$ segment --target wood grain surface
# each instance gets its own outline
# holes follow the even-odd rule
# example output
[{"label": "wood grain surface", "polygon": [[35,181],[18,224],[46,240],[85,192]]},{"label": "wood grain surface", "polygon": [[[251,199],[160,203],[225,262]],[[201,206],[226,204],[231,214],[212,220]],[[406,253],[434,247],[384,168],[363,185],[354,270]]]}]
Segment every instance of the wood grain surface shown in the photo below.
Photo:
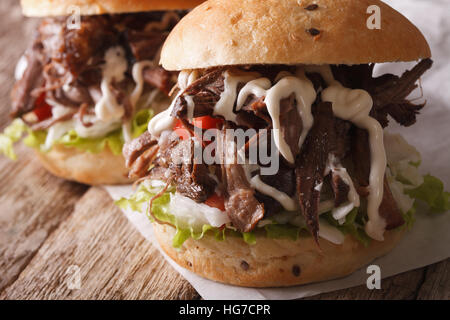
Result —
[{"label": "wood grain surface", "polygon": [[[37,163],[31,150],[19,145],[17,149],[19,160],[14,163],[0,156],[0,299],[200,299],[199,295],[188,282],[166,263],[160,253],[136,231],[112,202],[107,193],[103,190],[65,181],[50,175]],[[450,299],[450,259],[442,262],[383,280],[381,290],[369,290],[364,286],[318,295],[309,299]],[[13,74],[15,63],[23,52],[36,25],[36,20],[23,18],[17,0],[1,0],[0,5],[0,101],[0,130],[9,123],[9,95],[13,82]]]}]

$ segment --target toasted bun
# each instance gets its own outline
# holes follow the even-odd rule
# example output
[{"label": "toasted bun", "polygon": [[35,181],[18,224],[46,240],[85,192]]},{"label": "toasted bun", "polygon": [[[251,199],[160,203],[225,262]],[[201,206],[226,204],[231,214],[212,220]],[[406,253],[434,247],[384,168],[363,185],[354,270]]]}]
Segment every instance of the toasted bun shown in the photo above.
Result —
[{"label": "toasted bun", "polygon": [[343,245],[335,245],[325,240],[319,239],[321,251],[311,237],[305,237],[295,241],[270,239],[263,237],[258,237],[255,245],[248,245],[241,238],[229,237],[224,241],[217,241],[211,236],[207,236],[200,240],[187,239],[180,251],[172,247],[172,239],[176,231],[170,226],[153,223],[154,230],[159,243],[164,251],[181,266],[206,278],[219,282],[241,286],[256,287],[274,287],[291,286],[327,280],[342,277],[350,274],[391,250],[397,244],[404,234],[404,229],[385,232],[384,242],[372,241],[369,247],[365,247],[351,236],[347,236]]},{"label": "toasted bun", "polygon": [[[162,50],[161,61],[164,68],[168,70],[194,69],[225,65],[260,64],[355,64],[402,61],[410,61],[431,57],[430,48],[421,32],[404,16],[379,0],[317,0],[313,1],[299,0],[210,0],[199,6],[183,18],[170,34]],[[367,28],[367,21],[371,15],[366,12],[371,5],[377,5],[381,10],[381,30],[371,30]],[[304,8],[313,3],[317,4],[319,8],[311,11]],[[312,28],[320,30],[320,34],[315,36],[308,32]]]},{"label": "toasted bun", "polygon": [[50,172],[56,176],[69,180],[91,185],[108,184],[125,184],[131,182],[127,177],[128,171],[125,166],[125,161],[122,155],[114,155],[107,146],[102,153],[94,154],[77,149],[73,147],[67,147],[60,145],[54,145],[49,152],[45,153],[40,152],[36,152],[43,166]]},{"label": "toasted bun", "polygon": [[127,13],[145,11],[174,10],[190,9],[203,2],[200,0],[21,0],[22,9],[24,15],[32,17],[61,16],[70,15],[74,13],[73,9],[75,5],[80,8],[80,15],[111,14],[116,13]]}]

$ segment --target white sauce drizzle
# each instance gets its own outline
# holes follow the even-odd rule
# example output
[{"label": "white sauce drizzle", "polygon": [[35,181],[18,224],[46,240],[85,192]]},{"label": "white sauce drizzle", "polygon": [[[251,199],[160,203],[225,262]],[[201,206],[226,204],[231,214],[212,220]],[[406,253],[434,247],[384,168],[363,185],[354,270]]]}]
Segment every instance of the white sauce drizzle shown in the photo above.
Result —
[{"label": "white sauce drizzle", "polygon": [[[137,62],[133,65],[132,72],[132,76],[134,81],[136,85],[129,97],[131,106],[132,106],[133,110],[136,110],[137,103],[142,95],[144,84],[143,71],[145,68],[154,66],[153,62],[148,60],[145,60]],[[126,143],[132,140],[132,131],[131,133],[132,127],[130,121],[126,121],[122,124],[122,128],[123,136]],[[158,93],[154,89],[152,93]],[[151,98],[154,98],[154,95],[151,94]]]},{"label": "white sauce drizzle", "polygon": [[345,203],[337,208],[333,208],[332,213],[334,219],[340,220],[346,217],[348,213],[352,211],[356,207],[360,207],[360,198],[356,190],[352,180],[347,171],[339,162],[333,154],[329,154],[326,172],[325,174],[330,171],[336,174],[341,178],[343,182],[349,186],[348,198],[348,202]]},{"label": "white sauce drizzle", "polygon": [[136,85],[130,96],[130,102],[134,109],[135,108],[138,101],[142,94],[142,93],[144,86],[143,71],[145,68],[154,66],[153,62],[148,60],[144,60],[142,61],[136,62],[133,66],[132,71],[132,75],[134,82],[135,80]]},{"label": "white sauce drizzle", "polygon": [[155,21],[148,23],[145,27],[145,31],[159,30],[160,31],[168,29],[169,26],[171,21],[173,21],[177,22],[180,20],[180,16],[174,11],[166,11],[160,21]]},{"label": "white sauce drizzle", "polygon": [[298,205],[296,199],[290,197],[285,193],[271,186],[264,183],[261,179],[259,175],[255,175],[250,181],[251,186],[263,194],[267,195],[273,198],[279,202],[283,207],[285,209],[289,211],[294,211],[298,209]]},{"label": "white sauce drizzle", "polygon": [[[277,76],[280,80],[272,87],[269,79],[265,78],[261,78],[248,82],[240,91],[237,102],[237,110],[241,109],[249,95],[253,94],[258,97],[265,96],[264,101],[272,120],[274,137],[275,144],[285,159],[291,163],[294,163],[295,159],[289,146],[281,136],[280,111],[280,101],[294,93],[297,103],[297,109],[301,117],[303,124],[303,128],[299,142],[299,147],[301,147],[309,131],[313,124],[313,118],[311,112],[311,106],[317,96],[312,83],[306,77],[302,69],[300,69],[296,76],[289,75],[286,71]],[[231,104],[233,106],[234,100]]]},{"label": "white sauce drizzle", "polygon": [[322,182],[318,184],[314,187],[314,191],[315,190],[319,192],[321,192],[321,190],[323,186],[323,182]]},{"label": "white sauce drizzle", "polygon": [[117,83],[123,80],[125,71],[127,70],[127,62],[125,58],[125,53],[123,48],[119,47],[112,47],[107,50],[105,54],[105,63],[103,67],[103,78],[101,84],[102,98],[95,104],[95,114],[100,120],[109,121],[119,119],[123,116],[125,111],[123,107],[118,104],[110,88],[111,83],[114,79]]},{"label": "white sauce drizzle", "polygon": [[[49,128],[45,144],[46,150],[50,149],[54,142],[60,138],[66,133],[74,129],[78,136],[85,138],[97,138],[102,137],[111,132],[119,128],[121,124],[121,120],[109,121],[101,121],[94,115],[85,115],[83,120],[93,124],[87,128],[81,123],[80,119],[75,117],[66,121],[56,123]],[[46,99],[46,103],[52,106],[52,118],[56,119],[65,115],[73,111],[73,109],[62,105],[51,99]]]},{"label": "white sauce drizzle", "polygon": [[386,222],[379,214],[379,207],[381,203],[383,195],[383,185],[386,166],[386,157],[383,140],[383,129],[378,121],[370,116],[369,114],[373,105],[372,99],[368,92],[358,89],[354,90],[343,87],[340,83],[332,79],[332,74],[329,66],[322,66],[314,69],[314,72],[319,72],[329,85],[322,93],[322,97],[323,101],[331,102],[334,114],[341,119],[350,121],[359,127],[368,131],[371,156],[371,167],[369,180],[368,213],[369,220],[365,226],[366,233],[372,238],[379,241],[384,240],[384,233],[386,226]]},{"label": "white sauce drizzle", "polygon": [[170,130],[174,125],[176,119],[170,116],[173,109],[173,107],[177,98],[181,93],[180,93],[172,100],[171,104],[168,109],[152,117],[152,118],[149,122],[148,127],[148,131],[150,132],[153,137],[159,137],[162,132],[166,130]]},{"label": "white sauce drizzle", "polygon": [[[303,122],[303,130],[299,142],[300,148],[313,122],[313,118],[311,112],[311,106],[317,96],[311,82],[307,79],[302,70],[295,76],[284,73],[285,77],[282,78],[271,88],[270,80],[266,78],[257,78],[259,74],[250,72],[238,74],[234,74],[228,70],[224,74],[224,90],[214,108],[213,114],[222,116],[229,121],[236,122],[236,114],[233,109],[237,99],[237,105],[236,110],[240,109],[249,95],[253,94],[260,97],[263,96],[273,123],[275,142],[280,152],[290,163],[294,163],[294,157],[286,141],[281,137],[280,130],[280,101],[294,93],[297,101],[297,108]],[[174,118],[170,117],[175,102],[180,93],[172,102],[171,106],[164,112],[152,118],[149,124],[149,131],[152,135],[157,136],[163,131],[171,128],[174,122]],[[178,78],[178,85],[181,92],[199,76],[195,71],[190,71],[186,70],[181,72]],[[192,119],[194,112],[194,103],[192,97],[188,96],[184,96],[187,102],[188,119]],[[247,83],[242,89],[237,98],[237,87],[239,83]]]},{"label": "white sauce drizzle", "polygon": [[179,73],[177,84],[180,90],[184,90],[185,89],[192,83],[199,78],[199,74],[198,70],[184,70]]},{"label": "white sauce drizzle", "polygon": [[[122,125],[122,129],[125,141],[130,141],[132,137],[130,121],[123,123],[121,118],[124,112],[123,106],[119,106],[111,92],[109,85],[112,80],[121,81],[127,68],[127,63],[124,57],[124,52],[119,46],[108,50],[105,54],[105,59],[106,63],[103,67],[103,78],[101,84],[101,91],[93,89],[90,92],[96,102],[95,109],[96,115],[85,115],[84,120],[93,124],[87,128],[76,118],[55,124],[49,128],[45,146],[48,150],[55,140],[59,139],[67,132],[73,129],[80,137],[87,138],[96,138],[104,136],[110,132],[117,129]],[[153,62],[146,60],[134,63],[132,70],[132,77],[136,84],[135,88],[129,96],[131,104],[135,109],[142,95],[144,86],[143,69],[149,66],[154,66]],[[53,118],[57,118],[72,110],[63,106],[50,99],[46,99],[46,102],[53,107]],[[152,102],[158,93],[156,89],[148,93],[148,98],[144,105],[147,106]]]},{"label": "white sauce drizzle", "polygon": [[194,110],[195,106],[194,101],[192,96],[186,96],[184,97],[187,103],[187,116],[189,120],[192,120],[194,116]]},{"label": "white sauce drizzle", "polygon": [[131,122],[129,119],[122,124],[122,129],[123,137],[125,142],[130,142],[133,138],[132,131],[132,127]]},{"label": "white sauce drizzle", "polygon": [[224,74],[224,91],[221,93],[219,101],[215,105],[213,115],[219,115],[225,118],[225,120],[236,122],[236,115],[233,110],[236,99],[237,91],[237,87],[239,83],[246,83],[258,77],[258,74],[254,73],[245,73],[238,75],[233,75],[228,69]]},{"label": "white sauce drizzle", "polygon": [[[252,188],[258,191],[275,199],[282,205],[285,210],[290,211],[294,211],[298,209],[297,201],[295,197],[291,198],[290,196],[283,192],[267,184],[262,181],[259,175],[251,176],[252,172],[261,170],[260,169],[259,165],[246,163],[242,164],[247,180]],[[232,141],[227,141],[227,147],[225,151],[225,159],[226,163],[235,163],[235,159],[237,152],[236,147],[236,143]]]},{"label": "white sauce drizzle", "polygon": [[170,130],[173,126],[176,120],[171,114],[177,99],[190,84],[195,81],[198,77],[198,71],[182,70],[179,75],[178,82],[179,92],[176,97],[172,100],[171,104],[168,109],[154,116],[150,121],[148,125],[148,131],[155,137],[159,137],[162,132],[166,130]]},{"label": "white sauce drizzle", "polygon": [[[279,120],[280,110],[280,101],[294,93],[296,97],[299,112],[303,122],[303,129],[299,144],[300,148],[313,124],[313,118],[311,114],[311,106],[317,96],[312,83],[305,76],[304,72],[301,68],[295,77],[284,73],[277,76],[278,81],[271,89],[269,79],[259,78],[254,74],[234,75],[227,70],[224,75],[224,89],[214,109],[214,115],[219,115],[230,121],[236,122],[236,115],[233,110],[236,99],[238,111],[249,95],[265,96],[264,100],[273,122],[275,141],[280,152],[289,162],[294,163],[293,153],[279,133],[280,124]],[[326,66],[306,66],[306,72],[316,72],[320,73],[329,86],[321,92],[323,101],[331,102],[334,114],[341,119],[351,121],[357,126],[368,131],[371,154],[371,167],[369,181],[368,213],[369,219],[365,227],[366,233],[371,237],[382,242],[386,223],[380,215],[378,210],[382,200],[383,192],[383,184],[386,165],[386,156],[383,141],[383,130],[379,122],[369,115],[373,102],[371,97],[365,90],[352,90],[344,87],[338,82],[334,80],[330,67]],[[332,213],[336,218],[341,220],[354,207],[359,206],[360,199],[348,174],[344,168],[335,165],[332,169],[339,173],[344,182],[349,185],[349,204],[344,208],[338,208]],[[276,199],[288,210],[294,208],[294,200],[285,194],[262,182],[258,175],[252,178],[248,177],[250,183],[255,189]],[[169,108],[164,112],[154,117],[149,124],[149,130],[152,135],[157,136],[163,131],[172,128],[175,119],[170,117],[176,97]],[[192,80],[190,71],[184,71],[180,74],[178,82],[181,90],[177,97]],[[237,87],[239,83],[246,83],[237,97],[236,96]],[[188,109],[193,109],[193,101],[188,98]],[[188,114],[192,115],[194,110],[190,110]]]},{"label": "white sauce drizzle", "polygon": [[97,118],[93,115],[87,115],[84,117],[85,121],[92,123],[92,126],[87,127],[83,125],[79,119],[75,118],[74,120],[74,124],[73,128],[81,138],[98,138],[103,137],[107,134],[119,128],[121,124],[120,120],[109,122],[102,121]]},{"label": "white sauce drizzle", "polygon": [[21,80],[24,74],[24,73],[28,66],[28,62],[25,54],[21,56],[17,63],[14,74],[15,78],[16,81]]},{"label": "white sauce drizzle", "polygon": [[[44,145],[44,150],[50,150],[54,142],[63,136],[67,132],[71,129],[73,125],[73,120],[56,123],[49,128]],[[52,108],[52,117],[56,119],[65,115],[71,112],[70,108],[60,106],[56,106]]]},{"label": "white sauce drizzle", "polygon": [[[255,75],[249,73],[246,75],[235,76],[227,71],[225,74],[224,87],[225,89],[215,107],[214,114],[222,115],[226,119],[230,121],[235,121],[236,115],[233,111],[234,102],[236,101],[236,95],[237,85],[243,82],[247,82],[245,86],[241,89],[237,98],[236,111],[240,110],[250,94],[252,94],[258,97],[263,97],[272,120],[274,131],[274,140],[281,154],[290,162],[294,164],[294,157],[290,148],[280,134],[280,101],[294,93],[297,101],[297,108],[303,122],[303,130],[299,142],[300,148],[313,122],[313,118],[311,112],[311,106],[316,97],[316,93],[312,84],[305,76],[303,71],[297,72],[297,78],[288,73],[280,73],[277,78],[279,78],[278,82],[273,87],[269,79],[265,78],[260,78],[254,79]],[[280,191],[262,181],[259,175],[251,177],[248,166],[244,166],[246,169],[247,178],[251,186],[258,191],[275,199],[288,211],[293,211],[298,209],[298,201],[294,198],[289,197],[286,193]]]}]

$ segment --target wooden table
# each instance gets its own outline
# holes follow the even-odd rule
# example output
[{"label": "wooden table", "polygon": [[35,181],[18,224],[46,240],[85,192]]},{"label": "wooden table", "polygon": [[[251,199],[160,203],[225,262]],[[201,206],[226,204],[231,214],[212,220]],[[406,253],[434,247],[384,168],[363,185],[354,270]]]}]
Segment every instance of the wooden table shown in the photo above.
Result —
[{"label": "wooden table", "polygon": [[[17,146],[19,161],[12,162],[1,156],[0,164],[0,299],[200,299],[199,295],[192,286],[167,264],[158,251],[138,233],[114,205],[106,192],[100,188],[71,183],[51,176],[36,162],[32,151],[22,146]],[[312,299],[450,299],[450,259],[442,262],[383,280],[381,290],[368,291],[365,286],[319,295]],[[0,109],[2,113],[0,120],[0,130],[8,124],[9,92],[13,83],[13,72],[15,64],[28,43],[37,21],[23,18],[17,0],[1,0],[0,5],[0,84]],[[74,271],[79,270],[81,285],[79,289],[67,285],[67,280],[74,275]]]}]

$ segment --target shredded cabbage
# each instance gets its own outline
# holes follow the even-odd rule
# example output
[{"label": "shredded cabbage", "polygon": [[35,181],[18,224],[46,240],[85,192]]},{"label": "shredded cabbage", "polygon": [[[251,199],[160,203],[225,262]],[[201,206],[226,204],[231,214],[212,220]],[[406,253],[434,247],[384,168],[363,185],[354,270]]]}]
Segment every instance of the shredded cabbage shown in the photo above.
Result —
[{"label": "shredded cabbage", "polygon": [[[176,217],[172,214],[170,212],[169,208],[171,196],[175,191],[174,189],[169,189],[160,197],[154,200],[152,204],[152,213],[158,220],[172,224],[176,227],[176,233],[172,241],[173,247],[178,248],[189,238],[198,239],[203,238],[205,234],[209,232],[213,234],[216,240],[220,241],[225,239],[225,228],[217,228],[207,224],[202,225],[201,227],[187,226],[186,223],[178,221]],[[142,183],[134,194],[129,199],[122,198],[114,202],[122,209],[130,209],[139,212],[147,211],[147,207],[150,199],[156,195],[160,190],[159,188],[153,188],[147,184]],[[153,217],[149,215],[149,220],[154,221]]]}]

